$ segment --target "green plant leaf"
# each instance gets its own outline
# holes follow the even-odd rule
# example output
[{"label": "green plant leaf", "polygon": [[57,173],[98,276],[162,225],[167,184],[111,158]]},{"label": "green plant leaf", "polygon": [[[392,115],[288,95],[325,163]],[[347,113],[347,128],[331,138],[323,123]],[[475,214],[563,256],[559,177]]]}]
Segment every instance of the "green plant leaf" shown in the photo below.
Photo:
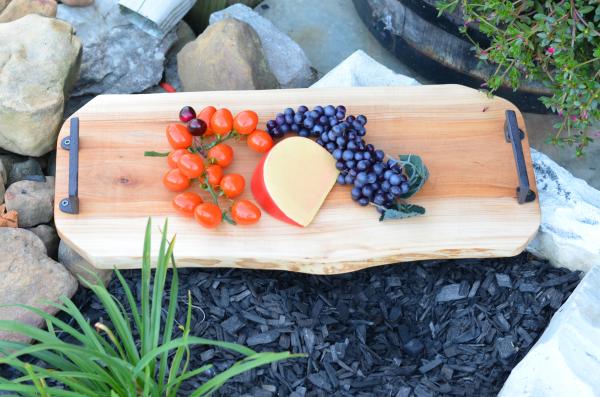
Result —
[{"label": "green plant leaf", "polygon": [[392,219],[400,219],[413,217],[423,215],[426,211],[424,207],[412,204],[407,204],[401,203],[395,205],[395,208],[384,208],[379,219],[381,221]]},{"label": "green plant leaf", "polygon": [[400,155],[399,158],[402,166],[408,178],[409,189],[408,192],[400,196],[401,198],[406,199],[418,192],[427,180],[429,176],[429,172],[422,159],[420,156],[413,154],[408,154],[406,155]]}]

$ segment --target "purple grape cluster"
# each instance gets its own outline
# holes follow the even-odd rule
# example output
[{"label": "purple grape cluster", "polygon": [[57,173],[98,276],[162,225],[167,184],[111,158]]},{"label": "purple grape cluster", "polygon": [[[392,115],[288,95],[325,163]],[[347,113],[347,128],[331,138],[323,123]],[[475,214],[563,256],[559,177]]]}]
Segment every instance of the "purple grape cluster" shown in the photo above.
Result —
[{"label": "purple grape cluster", "polygon": [[335,107],[331,105],[315,107],[311,110],[302,105],[295,111],[291,108],[285,109],[283,113],[276,114],[276,118],[267,122],[267,129],[272,138],[281,138],[287,133],[294,133],[303,137],[316,137],[316,142],[332,154],[336,161],[336,168],[341,171],[336,183],[352,186],[351,195],[354,201],[363,206],[374,203],[380,211],[386,208],[392,208],[397,199],[409,190],[408,181],[399,162],[391,158],[387,159],[384,151],[375,149],[373,145],[365,142],[367,118],[363,115],[354,116],[350,115],[346,116],[346,108],[341,105]]}]

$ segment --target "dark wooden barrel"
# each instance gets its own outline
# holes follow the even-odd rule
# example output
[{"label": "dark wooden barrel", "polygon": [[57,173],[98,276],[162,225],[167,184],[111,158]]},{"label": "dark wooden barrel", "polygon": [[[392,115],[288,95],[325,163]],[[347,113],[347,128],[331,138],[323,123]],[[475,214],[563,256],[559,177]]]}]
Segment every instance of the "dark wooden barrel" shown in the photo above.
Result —
[{"label": "dark wooden barrel", "polygon": [[[479,88],[494,71],[495,66],[482,62],[475,56],[472,43],[468,41],[458,29],[464,25],[460,12],[439,17],[435,6],[436,0],[352,0],[361,18],[382,45],[392,52],[405,64],[411,68],[418,74],[435,83],[454,83]],[[539,100],[541,96],[550,94],[549,90],[540,83],[534,82],[524,82],[516,92],[511,87],[501,87],[496,94],[509,100],[519,107],[522,111],[540,113],[549,112]],[[475,28],[470,27],[469,32],[472,38],[484,47],[489,44],[489,39]]]}]

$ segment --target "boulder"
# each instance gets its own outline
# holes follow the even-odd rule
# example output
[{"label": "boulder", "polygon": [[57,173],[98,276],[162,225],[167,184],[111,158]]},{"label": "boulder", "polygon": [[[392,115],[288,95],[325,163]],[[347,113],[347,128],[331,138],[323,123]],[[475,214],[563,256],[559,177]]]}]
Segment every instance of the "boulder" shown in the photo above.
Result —
[{"label": "boulder", "polygon": [[46,248],[47,255],[52,258],[57,258],[60,239],[59,238],[56,230],[53,226],[46,224],[42,224],[35,227],[27,229],[33,233],[40,238]]},{"label": "boulder", "polygon": [[8,181],[8,186],[14,183],[25,179],[32,176],[43,176],[44,175],[41,167],[38,161],[34,158],[30,158],[25,161],[16,163],[11,168]]},{"label": "boulder", "polygon": [[0,36],[2,40],[0,47],[0,62],[2,72],[0,80],[0,148],[24,155],[39,156],[48,152],[55,146],[57,134],[62,121],[64,103],[78,74],[81,52],[81,45],[70,25],[58,20],[31,14],[12,22],[0,24]]},{"label": "boulder", "polygon": [[165,55],[176,39],[176,33],[172,31],[162,38],[156,38],[146,33],[121,13],[117,0],[96,0],[93,7],[73,7],[63,4],[58,6],[57,18],[69,22],[75,29],[84,47],[80,78],[74,88],[73,95],[112,93],[138,93],[159,83],[162,77],[165,59]]},{"label": "boulder", "polygon": [[562,396],[597,397],[600,390],[600,335],[600,261],[588,272],[568,299],[556,313],[540,338],[527,354],[512,371],[499,394],[500,397],[547,397]]},{"label": "boulder", "polygon": [[544,154],[532,149],[532,157],[541,210],[541,225],[538,233],[532,242],[528,246],[527,250],[535,255],[549,260],[553,265],[576,270],[588,271],[593,265],[600,262],[600,192],[590,186],[583,180],[575,177]]},{"label": "boulder", "polygon": [[225,19],[219,22],[209,26],[198,38],[184,46],[177,56],[179,76],[185,91],[236,90],[247,90],[277,88],[278,84],[276,79],[270,71],[258,36],[254,30],[247,24],[234,19]]},{"label": "boulder", "polygon": [[10,22],[29,14],[35,14],[48,17],[52,17],[56,16],[57,8],[57,4],[55,0],[12,0],[0,15],[0,23]]},{"label": "boulder", "polygon": [[68,246],[65,242],[61,240],[58,249],[58,260],[79,280],[81,278],[91,283],[96,283],[96,279],[95,275],[107,286],[112,276],[112,270],[102,269],[98,269],[84,259],[75,251]]},{"label": "boulder", "polygon": [[315,74],[311,69],[311,64],[301,47],[287,35],[280,30],[270,21],[243,4],[239,3],[220,11],[211,14],[209,23],[214,24],[226,18],[232,18],[249,24],[255,31],[259,37],[269,66],[282,88],[296,88],[307,87],[315,81]]},{"label": "boulder", "polygon": [[[34,234],[28,230],[15,228],[0,228],[0,283],[0,320],[13,320],[38,327],[43,325],[44,321],[37,315],[21,307],[12,307],[3,305],[25,304],[40,308],[52,314],[56,313],[57,309],[44,302],[49,301],[58,302],[60,296],[72,297],[77,288],[77,283],[73,276],[60,264],[46,256],[46,249],[40,239]],[[0,339],[24,342],[30,342],[29,338],[22,335],[0,330]]]},{"label": "boulder", "polygon": [[54,177],[47,177],[45,182],[41,182],[25,180],[17,182],[9,186],[5,194],[5,200],[7,211],[15,210],[18,214],[20,227],[32,227],[43,223],[47,223],[52,220],[53,216],[54,182]]}]

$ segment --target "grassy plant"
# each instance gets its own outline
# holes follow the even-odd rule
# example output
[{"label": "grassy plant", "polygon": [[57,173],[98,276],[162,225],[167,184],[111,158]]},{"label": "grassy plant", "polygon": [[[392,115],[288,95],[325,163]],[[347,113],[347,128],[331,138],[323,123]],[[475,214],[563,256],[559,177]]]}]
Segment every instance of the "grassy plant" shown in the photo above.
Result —
[{"label": "grassy plant", "polygon": [[[207,397],[232,377],[259,366],[298,356],[287,352],[273,353],[259,353],[237,344],[206,339],[189,335],[191,318],[191,299],[189,291],[186,322],[181,337],[173,338],[178,291],[178,277],[173,254],[174,240],[167,242],[167,222],[164,226],[154,278],[151,283],[151,223],[149,219],[146,230],[141,273],[142,280],[140,306],[120,272],[116,270],[116,275],[126,295],[129,312],[106,288],[100,280],[93,284],[84,281],[103,305],[111,325],[97,323],[92,327],[70,299],[63,297],[60,303],[48,303],[72,317],[77,326],[72,326],[57,317],[31,306],[20,306],[37,314],[46,321],[46,331],[17,321],[0,321],[0,329],[24,335],[32,339],[34,345],[0,340],[0,365],[9,365],[20,371],[21,377],[11,380],[0,378],[0,390],[22,396],[92,397],[141,396],[176,396],[183,381],[211,370],[212,365],[208,364],[195,369],[190,368],[190,348],[194,346],[214,346],[239,354],[242,358],[226,370],[212,377],[190,395]],[[166,319],[161,328],[161,314],[165,297],[165,286],[169,264],[173,269]],[[58,337],[59,333],[68,334],[74,342],[64,341]],[[23,357],[35,359],[26,361]]]}]

